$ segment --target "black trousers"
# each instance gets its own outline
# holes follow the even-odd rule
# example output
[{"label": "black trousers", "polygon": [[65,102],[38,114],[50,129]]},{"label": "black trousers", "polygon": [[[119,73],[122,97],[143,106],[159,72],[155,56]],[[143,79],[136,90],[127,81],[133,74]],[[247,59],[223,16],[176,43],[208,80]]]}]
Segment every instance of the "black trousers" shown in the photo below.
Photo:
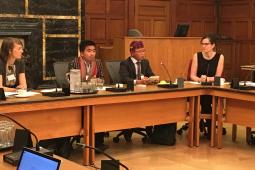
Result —
[{"label": "black trousers", "polygon": [[[201,113],[212,114],[212,96],[210,95],[203,95],[200,97]],[[210,137],[211,131],[211,119],[206,119],[205,126],[206,128],[207,126],[208,136],[209,137]],[[201,121],[203,121],[202,119]]]}]

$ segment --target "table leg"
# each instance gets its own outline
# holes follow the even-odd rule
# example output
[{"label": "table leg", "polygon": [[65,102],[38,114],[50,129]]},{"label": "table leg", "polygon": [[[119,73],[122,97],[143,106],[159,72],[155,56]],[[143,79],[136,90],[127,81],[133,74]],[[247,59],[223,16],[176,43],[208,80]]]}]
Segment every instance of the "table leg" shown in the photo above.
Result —
[{"label": "table leg", "polygon": [[218,149],[222,148],[222,137],[223,121],[223,99],[222,97],[218,97],[218,119],[217,126],[218,124],[217,131],[217,147]]},{"label": "table leg", "polygon": [[195,101],[195,97],[190,97],[189,100],[189,118],[188,123],[189,121],[188,136],[189,146],[192,147],[194,146],[194,113]]},{"label": "table leg", "polygon": [[194,111],[195,109],[194,118],[195,116],[194,120],[195,126],[194,130],[195,140],[194,138],[195,146],[197,146],[198,148],[199,144],[200,130],[199,124],[200,120],[200,96],[196,96],[198,97],[195,97],[195,107]]},{"label": "table leg", "polygon": [[[90,126],[89,119],[89,107],[85,107],[81,110],[83,111],[83,123],[84,121],[83,127],[84,125],[83,133],[84,143],[85,145],[89,145],[89,134],[90,136],[89,127]],[[89,165],[89,150],[88,148],[84,148],[83,153],[83,165],[87,165],[85,166]]]},{"label": "table leg", "polygon": [[211,126],[211,137],[210,146],[213,147],[215,146],[215,141],[216,125],[216,104],[215,100],[216,102],[216,98],[214,95],[212,98],[212,118],[211,123],[212,121]]}]

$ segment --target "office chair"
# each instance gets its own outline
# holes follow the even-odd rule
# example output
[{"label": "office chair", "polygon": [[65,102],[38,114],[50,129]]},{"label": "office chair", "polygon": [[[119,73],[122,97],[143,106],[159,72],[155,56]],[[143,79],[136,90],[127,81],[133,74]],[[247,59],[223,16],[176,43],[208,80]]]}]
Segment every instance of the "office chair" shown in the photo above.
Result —
[{"label": "office chair", "polygon": [[[107,69],[109,73],[110,78],[110,82],[111,84],[120,83],[121,81],[119,73],[120,66],[120,62],[122,62],[117,60],[115,61],[106,61],[105,64]],[[142,141],[145,143],[147,140],[148,135],[141,131],[146,131],[146,129],[144,128],[134,128],[130,129],[127,129],[123,130],[119,133],[118,133],[116,137],[113,138],[113,142],[118,143],[120,139],[119,139],[122,134],[127,142],[131,142],[131,136],[133,132],[134,132],[142,136],[143,136]]]},{"label": "office chair", "polygon": [[129,29],[128,32],[128,36],[131,37],[141,37],[144,35],[137,29]]},{"label": "office chair", "polygon": [[69,62],[56,62],[54,63],[53,64],[54,72],[55,74],[57,87],[61,87],[60,88],[69,86],[69,83],[66,78],[66,73],[69,72]]}]

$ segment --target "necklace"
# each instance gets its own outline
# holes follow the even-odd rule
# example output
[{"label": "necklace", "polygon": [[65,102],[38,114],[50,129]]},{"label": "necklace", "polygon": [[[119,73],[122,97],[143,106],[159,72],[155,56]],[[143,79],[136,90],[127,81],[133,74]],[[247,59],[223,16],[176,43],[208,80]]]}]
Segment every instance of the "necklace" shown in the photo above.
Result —
[{"label": "necklace", "polygon": [[216,53],[217,52],[214,52],[210,53],[203,53],[204,58],[208,60],[212,59],[215,55]]}]

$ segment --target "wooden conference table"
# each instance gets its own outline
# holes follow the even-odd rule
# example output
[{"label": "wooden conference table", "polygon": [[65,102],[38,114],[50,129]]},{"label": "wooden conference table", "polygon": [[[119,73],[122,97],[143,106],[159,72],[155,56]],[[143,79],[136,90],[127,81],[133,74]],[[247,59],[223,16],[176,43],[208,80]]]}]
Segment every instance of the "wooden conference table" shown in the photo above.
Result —
[{"label": "wooden conference table", "polygon": [[[84,142],[85,144],[94,146],[94,133],[138,127],[175,122],[184,121],[189,121],[188,145],[192,147],[194,145],[193,141],[194,131],[194,111],[197,115],[199,111],[199,105],[198,100],[200,95],[208,94],[214,96],[215,103],[219,103],[218,111],[219,113],[218,122],[217,144],[220,149],[221,141],[222,119],[222,102],[223,98],[227,98],[227,105],[226,120],[229,122],[246,126],[255,127],[255,114],[251,114],[254,110],[255,92],[249,92],[231,89],[227,87],[202,86],[191,84],[185,84],[185,88],[169,89],[159,88],[155,86],[147,86],[147,88],[140,87],[136,87],[134,92],[115,93],[106,91],[100,91],[96,94],[86,95],[74,95],[54,98],[38,95],[28,98],[9,98],[5,101],[0,101],[0,112],[9,115],[33,131],[37,135],[39,139],[46,139],[60,137],[77,135],[81,134],[84,135]],[[84,149],[84,166],[94,161],[94,152]],[[237,116],[247,110],[249,111],[245,117]],[[234,111],[238,103],[242,112]],[[189,107],[187,104],[187,97],[189,97]],[[187,120],[187,112],[189,112],[189,119]],[[197,147],[200,144],[195,140]],[[195,133],[198,133],[197,126]],[[247,106],[242,109],[241,106]],[[84,126],[81,125],[83,120]],[[239,104],[239,101],[244,104]],[[216,108],[214,114],[216,114]]]},{"label": "wooden conference table", "polygon": [[[100,91],[96,94],[84,95],[74,95],[62,97],[55,97],[55,98],[39,95],[27,98],[9,98],[5,101],[0,101],[0,113],[6,114],[10,116],[21,123],[32,131],[38,136],[39,140],[60,137],[77,135],[81,134],[84,135],[84,143],[88,145],[94,145],[94,132],[99,132],[146,126],[150,125],[167,123],[172,122],[186,121],[188,107],[190,115],[189,121],[191,129],[193,128],[194,99],[200,89],[193,85],[191,85],[181,89],[169,89],[159,88],[155,86],[149,86],[146,88],[136,88],[134,92],[115,93],[106,91]],[[85,149],[84,154],[84,165],[87,165],[94,160],[94,152]],[[193,130],[189,130],[189,146],[193,146]],[[187,97],[190,97],[190,106],[187,105]],[[82,121],[84,122],[84,126],[82,126]]]},{"label": "wooden conference table", "polygon": [[[255,90],[247,90],[225,89],[227,88],[222,89],[218,88],[218,89],[213,91],[212,95],[218,98],[217,103],[218,101],[218,117],[217,121],[218,123],[217,136],[217,140],[216,140],[218,148],[222,148],[222,127],[224,122],[226,123],[230,123],[247,127],[255,128]],[[225,102],[225,108],[223,108],[224,104]],[[223,114],[225,114],[224,118]]]}]

